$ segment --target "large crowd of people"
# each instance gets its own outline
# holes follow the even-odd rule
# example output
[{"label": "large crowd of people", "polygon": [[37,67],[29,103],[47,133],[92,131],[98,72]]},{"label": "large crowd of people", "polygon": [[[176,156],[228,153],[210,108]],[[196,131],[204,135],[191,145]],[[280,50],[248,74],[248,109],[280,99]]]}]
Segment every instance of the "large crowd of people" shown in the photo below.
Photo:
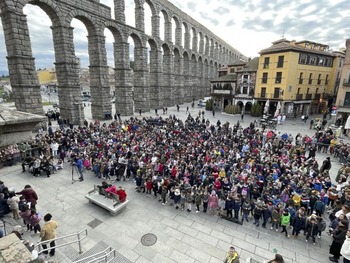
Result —
[{"label": "large crowd of people", "polygon": [[[348,228],[350,216],[350,190],[348,190],[348,177],[350,170],[347,161],[350,145],[336,138],[331,129],[317,131],[313,137],[299,134],[294,138],[291,134],[260,128],[253,122],[242,128],[241,123],[231,126],[227,123],[222,124],[219,119],[216,123],[210,123],[201,112],[196,118],[189,115],[185,122],[175,116],[150,118],[131,118],[127,120],[101,124],[97,121],[92,123],[84,122],[84,126],[57,129],[49,134],[38,134],[35,140],[26,144],[27,149],[36,149],[37,157],[26,156],[22,164],[23,172],[28,165],[35,176],[37,168],[46,171],[54,170],[69,159],[82,165],[80,179],[83,180],[82,170],[89,170],[99,179],[134,180],[137,192],[154,197],[163,205],[169,204],[178,209],[190,212],[215,214],[238,223],[251,221],[257,226],[269,227],[271,231],[280,231],[287,237],[299,238],[300,231],[305,235],[304,240],[315,244],[326,228],[325,215],[329,212],[331,233],[334,237],[341,231],[341,242],[331,246],[332,261],[338,261],[340,254],[341,244],[346,238],[343,229]],[[329,173],[332,165],[329,157],[319,163],[315,157],[318,152],[327,153],[339,158],[344,164],[338,172],[336,180],[332,182]],[[38,160],[45,165],[34,163]],[[294,227],[291,232],[289,226]]]}]

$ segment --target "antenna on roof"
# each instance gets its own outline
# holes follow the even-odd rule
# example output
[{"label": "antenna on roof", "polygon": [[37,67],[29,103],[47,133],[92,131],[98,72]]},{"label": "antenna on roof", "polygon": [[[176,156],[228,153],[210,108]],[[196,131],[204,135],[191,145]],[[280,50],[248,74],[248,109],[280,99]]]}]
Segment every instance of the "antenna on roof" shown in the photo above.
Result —
[{"label": "antenna on roof", "polygon": [[282,38],[284,38],[285,33],[284,29],[282,33]]}]

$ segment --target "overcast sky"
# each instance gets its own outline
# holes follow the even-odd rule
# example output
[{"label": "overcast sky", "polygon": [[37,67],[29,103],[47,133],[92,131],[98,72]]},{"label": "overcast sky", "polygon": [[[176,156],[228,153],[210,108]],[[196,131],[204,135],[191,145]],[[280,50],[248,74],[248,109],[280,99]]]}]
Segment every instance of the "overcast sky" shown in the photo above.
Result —
[{"label": "overcast sky", "polygon": [[[173,4],[192,17],[246,56],[251,57],[258,56],[259,51],[270,46],[272,42],[284,37],[290,40],[308,40],[329,45],[334,50],[344,47],[346,38],[350,38],[350,0],[345,0],[169,0]],[[51,22],[47,15],[38,7],[27,4],[23,10],[27,16],[32,44],[32,49],[37,68],[50,68],[54,66],[54,55],[51,28]],[[81,60],[82,67],[88,67],[87,42],[87,32],[82,23],[74,18],[72,24],[74,28],[74,39],[76,54]],[[0,21],[0,74],[7,74],[6,50],[2,25]],[[131,27],[135,25],[133,0],[126,0],[126,21]],[[105,30],[108,64],[113,66],[112,44],[113,40],[109,31]],[[104,4],[109,6],[113,9],[113,0],[99,0]],[[150,16],[150,10],[146,5],[145,12],[145,17]],[[150,33],[150,23],[146,21],[146,33]]]}]

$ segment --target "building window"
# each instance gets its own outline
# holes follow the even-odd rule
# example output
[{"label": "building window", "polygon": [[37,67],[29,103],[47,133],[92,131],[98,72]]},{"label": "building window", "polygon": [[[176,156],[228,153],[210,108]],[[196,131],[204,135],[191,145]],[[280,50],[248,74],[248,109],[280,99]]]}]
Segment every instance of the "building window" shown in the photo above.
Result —
[{"label": "building window", "polygon": [[242,94],[248,94],[248,86],[243,86]]},{"label": "building window", "polygon": [[248,74],[244,74],[243,76],[242,74],[242,79],[243,83],[248,83],[249,75]]},{"label": "building window", "polygon": [[266,84],[268,79],[268,73],[263,73],[262,82],[262,84]]},{"label": "building window", "polygon": [[263,87],[261,89],[261,98],[265,98],[266,96],[266,89],[267,88]]},{"label": "building window", "polygon": [[233,69],[232,67],[230,70],[230,73],[234,73],[235,71],[234,67]]},{"label": "building window", "polygon": [[278,59],[277,67],[279,68],[283,68],[284,60],[284,56],[279,56]]},{"label": "building window", "polygon": [[342,106],[350,106],[350,92],[346,92],[344,100],[344,105]]},{"label": "building window", "polygon": [[309,58],[309,63],[307,64],[312,65],[316,65],[317,59],[317,57],[313,55],[310,55]]},{"label": "building window", "polygon": [[275,88],[274,91],[274,97],[272,97],[278,99],[280,96],[280,88]]},{"label": "building window", "polygon": [[307,88],[307,94],[309,94],[310,88]]},{"label": "building window", "polygon": [[318,64],[319,66],[323,66],[325,61],[323,57],[319,57],[318,60]]},{"label": "building window", "polygon": [[292,92],[292,89],[293,91],[291,84],[288,88],[288,92]]},{"label": "building window", "polygon": [[[325,85],[328,85],[329,81],[329,75],[327,73],[325,81]],[[338,71],[338,73],[339,73],[339,72]]]},{"label": "building window", "polygon": [[269,67],[270,58],[269,57],[265,57],[264,59],[264,63],[263,67],[264,69],[268,69]]},{"label": "building window", "polygon": [[299,57],[299,64],[306,64],[307,62],[307,55],[305,54],[300,54]]},{"label": "building window", "polygon": [[318,77],[317,84],[320,85],[321,83],[321,74],[319,74]]},{"label": "building window", "polygon": [[303,82],[303,73],[301,72],[299,76],[299,84],[302,84]]},{"label": "building window", "polygon": [[312,83],[312,73],[310,73],[308,83],[310,86]]},{"label": "building window", "polygon": [[281,84],[282,76],[282,72],[276,72],[276,76],[275,83],[279,84],[280,82]]}]

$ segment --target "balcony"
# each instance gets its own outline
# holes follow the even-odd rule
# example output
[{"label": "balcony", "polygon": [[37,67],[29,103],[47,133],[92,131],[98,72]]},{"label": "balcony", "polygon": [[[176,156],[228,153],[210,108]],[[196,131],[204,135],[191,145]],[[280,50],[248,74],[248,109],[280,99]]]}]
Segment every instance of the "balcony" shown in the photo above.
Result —
[{"label": "balcony", "polygon": [[281,97],[279,93],[274,93],[272,98],[275,99],[279,99]]},{"label": "balcony", "polygon": [[344,87],[350,87],[350,80],[348,80],[344,79],[343,84]]},{"label": "balcony", "polygon": [[257,98],[269,98],[269,94],[267,93],[257,93]]},{"label": "balcony", "polygon": [[302,100],[303,98],[303,94],[296,94],[296,100]]},{"label": "balcony", "polygon": [[321,94],[315,94],[314,100],[315,98],[315,100],[319,100],[321,98]]},{"label": "balcony", "polygon": [[311,100],[312,98],[312,94],[306,94],[306,100]]}]

